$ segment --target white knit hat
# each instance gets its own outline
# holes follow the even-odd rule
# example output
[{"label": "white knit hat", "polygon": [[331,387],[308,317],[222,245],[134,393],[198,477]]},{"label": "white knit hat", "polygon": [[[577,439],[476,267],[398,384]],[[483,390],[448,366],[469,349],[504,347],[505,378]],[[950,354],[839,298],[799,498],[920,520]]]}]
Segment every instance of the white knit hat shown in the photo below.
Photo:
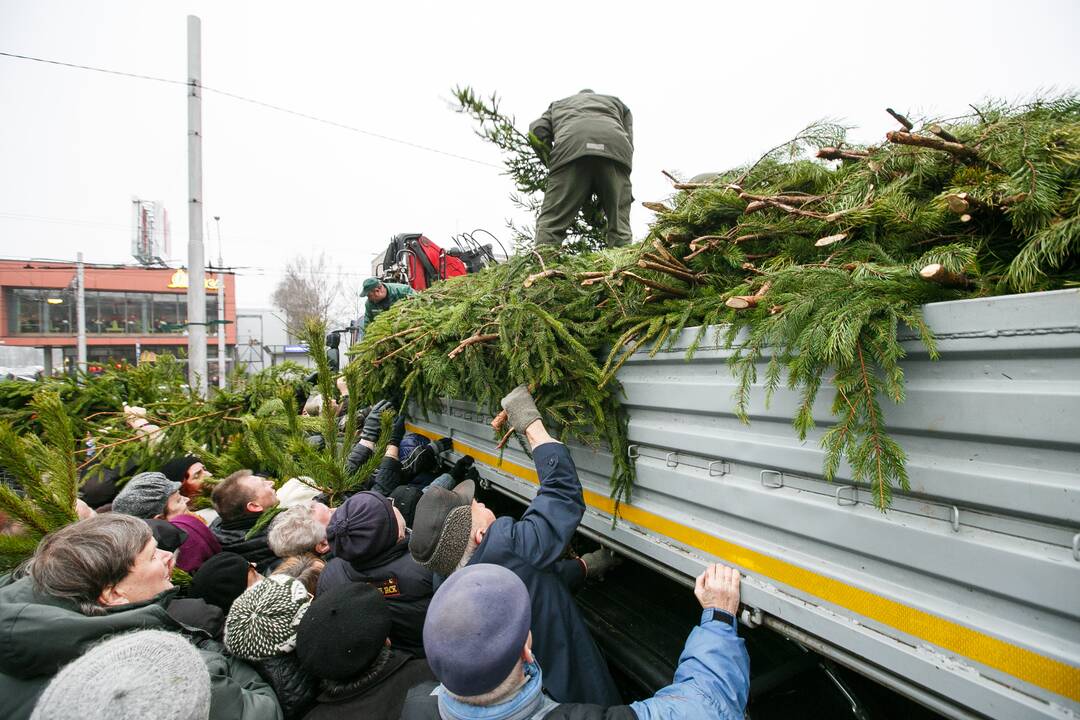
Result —
[{"label": "white knit hat", "polygon": [[199,651],[178,633],[158,630],[142,630],[114,637],[94,647],[60,671],[42,692],[30,720],[136,720],[147,718],[158,720],[206,720],[210,712],[211,686],[209,673]]}]

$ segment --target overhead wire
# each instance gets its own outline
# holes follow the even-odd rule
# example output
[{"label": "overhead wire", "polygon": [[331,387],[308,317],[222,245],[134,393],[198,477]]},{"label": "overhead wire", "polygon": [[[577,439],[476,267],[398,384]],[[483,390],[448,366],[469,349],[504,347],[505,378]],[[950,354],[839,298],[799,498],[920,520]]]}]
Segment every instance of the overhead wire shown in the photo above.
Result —
[{"label": "overhead wire", "polygon": [[190,86],[194,85],[205,91],[274,111],[291,115],[378,139],[488,167],[502,170],[503,166],[419,143],[368,130],[341,122],[320,117],[313,114],[299,111],[225,90],[214,88],[198,83],[105,68],[0,51],[0,56],[10,58],[36,62],[136,79],[152,81],[175,85]]}]

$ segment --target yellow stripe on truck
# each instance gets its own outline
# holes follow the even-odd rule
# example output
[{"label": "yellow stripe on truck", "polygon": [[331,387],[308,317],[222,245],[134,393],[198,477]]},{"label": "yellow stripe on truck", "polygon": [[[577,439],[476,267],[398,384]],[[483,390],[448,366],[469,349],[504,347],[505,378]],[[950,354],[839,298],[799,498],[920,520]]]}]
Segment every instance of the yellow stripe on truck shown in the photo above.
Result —
[{"label": "yellow stripe on truck", "polygon": [[[714,556],[754,574],[764,576],[807,593],[987,666],[1074,701],[1080,702],[1080,668],[1075,667],[868,591],[713,536],[626,503],[620,503],[618,516],[622,519]],[[471,455],[478,461],[532,483],[538,484],[538,476],[534,468],[515,463],[454,440],[454,451]],[[585,504],[608,514],[615,514],[615,504],[611,498],[583,489]],[[409,423],[408,430],[434,439],[442,436]]]}]

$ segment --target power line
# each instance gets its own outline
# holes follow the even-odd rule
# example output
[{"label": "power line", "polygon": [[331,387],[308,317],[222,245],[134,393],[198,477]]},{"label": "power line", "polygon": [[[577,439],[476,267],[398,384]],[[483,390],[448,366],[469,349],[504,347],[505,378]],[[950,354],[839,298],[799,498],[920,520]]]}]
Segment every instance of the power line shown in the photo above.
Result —
[{"label": "power line", "polygon": [[[278,112],[295,116],[382,140],[492,168],[503,170],[502,166],[444,150],[360,128],[344,123],[323,118],[235,93],[198,84],[202,90]],[[0,56],[55,65],[63,67],[176,85],[190,86],[194,83],[167,78],[91,66],[5,52],[0,51]]]}]

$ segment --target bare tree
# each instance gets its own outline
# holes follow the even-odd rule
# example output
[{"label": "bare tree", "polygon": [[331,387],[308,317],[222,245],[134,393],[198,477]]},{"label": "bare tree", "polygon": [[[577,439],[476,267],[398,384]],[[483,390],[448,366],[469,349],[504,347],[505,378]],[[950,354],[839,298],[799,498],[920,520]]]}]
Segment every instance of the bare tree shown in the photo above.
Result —
[{"label": "bare tree", "polygon": [[284,276],[279,282],[272,295],[272,302],[285,313],[289,335],[293,338],[300,336],[307,318],[315,318],[331,326],[340,320],[336,316],[342,289],[341,275],[334,268],[334,263],[323,253],[311,257],[295,256],[286,267]]}]

